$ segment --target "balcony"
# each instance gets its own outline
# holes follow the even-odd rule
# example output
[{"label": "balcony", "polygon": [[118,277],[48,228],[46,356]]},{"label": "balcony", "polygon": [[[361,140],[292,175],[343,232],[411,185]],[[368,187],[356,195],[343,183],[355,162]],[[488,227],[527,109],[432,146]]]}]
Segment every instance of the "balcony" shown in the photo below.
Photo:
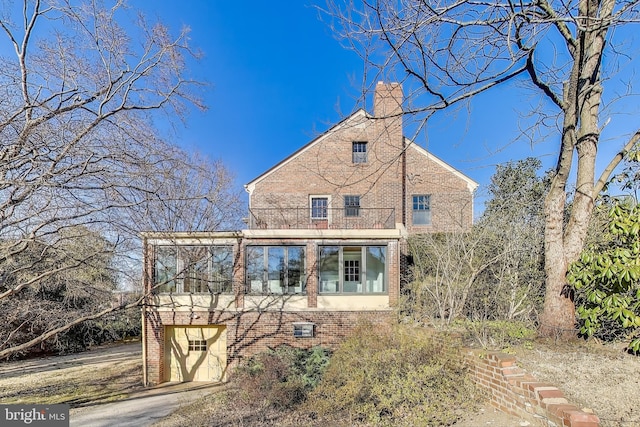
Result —
[{"label": "balcony", "polygon": [[248,225],[250,229],[395,229],[395,208],[360,208],[351,207],[347,208],[328,208],[326,218],[311,218],[310,208],[257,208],[249,210]]}]

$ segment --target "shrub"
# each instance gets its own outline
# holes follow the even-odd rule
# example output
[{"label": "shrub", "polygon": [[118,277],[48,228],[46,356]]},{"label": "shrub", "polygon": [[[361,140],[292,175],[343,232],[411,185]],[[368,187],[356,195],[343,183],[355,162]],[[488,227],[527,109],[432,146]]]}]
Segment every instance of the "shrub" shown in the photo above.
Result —
[{"label": "shrub", "polygon": [[575,291],[576,311],[581,335],[588,337],[594,336],[607,341],[615,341],[622,338],[627,341],[629,352],[640,354],[640,204],[626,200],[617,200],[610,206],[608,213],[608,221],[598,240],[585,249],[578,260],[570,265],[567,277],[569,283]]},{"label": "shrub", "polygon": [[375,425],[413,426],[418,425],[451,425],[474,405],[474,390],[461,359],[454,354],[446,344],[437,344],[424,329],[398,325],[381,327],[362,323],[332,356],[329,366],[317,388],[311,393],[305,405],[307,410],[321,417],[329,418],[337,412],[348,419],[348,424],[362,422]]},{"label": "shrub", "polygon": [[317,385],[329,362],[329,351],[318,346],[308,350],[295,348],[284,345],[274,350],[270,350],[251,357],[236,370],[231,381],[238,386],[247,400],[253,405],[265,408],[288,409],[294,407],[305,399],[309,391]]},{"label": "shrub", "polygon": [[511,346],[523,345],[524,346],[530,346],[535,339],[537,334],[535,327],[525,322],[510,320],[480,321],[461,320],[457,320],[454,325],[455,328],[461,330],[463,334],[463,342],[467,345],[473,345],[478,344],[483,348],[487,348],[503,350]]}]

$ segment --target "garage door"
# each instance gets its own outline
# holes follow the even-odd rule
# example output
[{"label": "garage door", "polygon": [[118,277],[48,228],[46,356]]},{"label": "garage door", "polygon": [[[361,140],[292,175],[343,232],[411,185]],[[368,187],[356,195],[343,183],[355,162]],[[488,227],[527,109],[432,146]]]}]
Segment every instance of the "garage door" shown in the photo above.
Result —
[{"label": "garage door", "polygon": [[219,381],[223,379],[226,366],[226,326],[216,325],[202,327],[167,327],[166,334],[165,359],[167,368],[166,380],[183,382],[188,381]]}]

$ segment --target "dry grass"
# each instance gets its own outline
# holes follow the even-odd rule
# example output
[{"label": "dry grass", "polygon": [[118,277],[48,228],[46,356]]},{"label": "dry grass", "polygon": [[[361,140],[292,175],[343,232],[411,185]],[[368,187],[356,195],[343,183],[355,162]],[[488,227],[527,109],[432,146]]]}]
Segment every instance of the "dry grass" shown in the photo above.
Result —
[{"label": "dry grass", "polygon": [[593,410],[599,416],[602,427],[634,427],[640,425],[640,376],[640,357],[625,353],[621,344],[602,344],[595,340],[585,341],[577,339],[563,342],[553,341],[538,341],[534,347],[529,349],[517,348],[514,352],[519,361],[519,365],[540,380],[548,382],[560,388],[571,402],[588,410]]},{"label": "dry grass", "polygon": [[74,407],[87,403],[106,402],[123,399],[130,393],[142,388],[140,352],[110,355],[108,348],[95,357],[91,357],[92,352],[87,353],[82,361],[73,361],[69,356],[39,360],[17,361],[0,364],[0,402],[4,404],[18,403],[51,404],[66,403]]}]

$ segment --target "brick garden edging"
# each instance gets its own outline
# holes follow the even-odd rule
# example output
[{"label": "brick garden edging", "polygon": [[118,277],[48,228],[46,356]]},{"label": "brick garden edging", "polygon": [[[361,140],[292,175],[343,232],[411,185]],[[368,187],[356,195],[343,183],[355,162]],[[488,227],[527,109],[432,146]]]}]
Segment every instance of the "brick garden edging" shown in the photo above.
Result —
[{"label": "brick garden edging", "polygon": [[499,352],[487,352],[482,350],[462,349],[462,355],[469,368],[469,373],[476,386],[489,395],[490,404],[503,412],[514,415],[539,426],[560,427],[599,427],[600,423],[598,416],[582,410],[568,401],[561,390],[551,384],[541,382],[518,366],[515,356]]}]

